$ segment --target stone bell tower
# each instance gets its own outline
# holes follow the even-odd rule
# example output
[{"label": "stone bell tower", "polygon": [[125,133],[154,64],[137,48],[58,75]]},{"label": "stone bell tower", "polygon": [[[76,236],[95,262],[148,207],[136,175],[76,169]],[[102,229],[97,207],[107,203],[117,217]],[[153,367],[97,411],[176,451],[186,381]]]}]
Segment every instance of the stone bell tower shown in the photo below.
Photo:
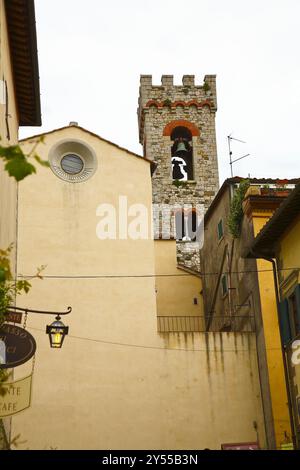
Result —
[{"label": "stone bell tower", "polygon": [[[183,75],[182,85],[173,85],[173,75],[163,75],[159,86],[152,85],[152,75],[141,75],[140,80],[140,88],[138,114],[139,130],[139,138],[144,150],[144,155],[155,162],[156,168],[152,176],[153,198],[153,203],[174,206],[188,205],[194,207],[202,205],[204,211],[208,208],[218,189],[219,185],[215,127],[215,114],[217,110],[216,83],[216,75],[206,75],[202,86],[195,85],[194,75]],[[194,208],[189,214],[178,210],[173,211],[176,228],[177,250],[178,263],[193,269],[200,270],[199,259],[199,251],[200,245],[189,232],[189,228],[195,225],[197,216]],[[162,231],[160,227],[160,234],[164,238]]]}]

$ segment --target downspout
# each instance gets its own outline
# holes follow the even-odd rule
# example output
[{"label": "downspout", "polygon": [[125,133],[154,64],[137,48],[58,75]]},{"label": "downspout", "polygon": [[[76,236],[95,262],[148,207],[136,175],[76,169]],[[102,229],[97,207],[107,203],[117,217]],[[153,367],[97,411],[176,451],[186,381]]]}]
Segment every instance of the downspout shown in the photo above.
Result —
[{"label": "downspout", "polygon": [[283,343],[282,334],[280,326],[280,314],[279,303],[280,305],[279,297],[279,293],[278,276],[276,263],[273,258],[269,258],[262,254],[256,254],[250,249],[251,255],[255,258],[261,258],[267,261],[272,263],[275,292],[277,312],[277,316],[280,334],[280,342],[283,362],[286,387],[288,401],[288,405],[292,438],[294,449],[297,449],[297,444],[293,416],[293,412],[292,403],[289,384],[289,379],[288,368],[285,351]]}]

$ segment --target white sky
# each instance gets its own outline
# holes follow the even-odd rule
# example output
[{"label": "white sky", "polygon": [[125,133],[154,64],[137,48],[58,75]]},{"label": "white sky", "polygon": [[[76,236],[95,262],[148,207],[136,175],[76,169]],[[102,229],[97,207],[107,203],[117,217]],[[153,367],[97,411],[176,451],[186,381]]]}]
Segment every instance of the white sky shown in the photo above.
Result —
[{"label": "white sky", "polygon": [[235,137],[245,140],[246,144],[233,144],[234,158],[250,153],[249,157],[235,165],[234,174],[242,176],[279,177],[300,177],[300,171],[300,59],[300,0],[294,0],[150,0],[35,0],[36,7],[43,128],[22,128],[19,136],[24,137],[66,125],[72,121],[120,145],[140,154],[143,148],[139,145],[136,113],[140,74],[153,74],[153,84],[160,84],[161,74],[173,74],[175,83],[180,84],[183,74],[195,74],[197,83],[201,84],[205,74],[217,74],[218,108],[216,120],[220,181],[230,176],[229,160],[226,136],[232,132]]}]

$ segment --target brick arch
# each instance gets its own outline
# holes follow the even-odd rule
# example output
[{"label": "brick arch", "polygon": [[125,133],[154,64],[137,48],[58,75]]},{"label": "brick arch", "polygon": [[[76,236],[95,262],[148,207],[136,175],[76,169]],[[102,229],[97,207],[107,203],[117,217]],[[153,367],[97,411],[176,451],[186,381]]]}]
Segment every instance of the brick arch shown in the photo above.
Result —
[{"label": "brick arch", "polygon": [[179,101],[175,101],[172,106],[175,107],[180,106],[184,106],[182,107],[186,106],[186,103],[183,101],[177,100]]},{"label": "brick arch", "polygon": [[211,108],[212,104],[209,100],[205,100],[200,103],[199,104],[200,107],[209,106],[207,107]]},{"label": "brick arch", "polygon": [[197,108],[199,105],[199,104],[197,100],[193,99],[194,100],[191,100],[187,102],[187,106],[191,106],[195,105]]},{"label": "brick arch", "polygon": [[154,106],[158,108],[159,107],[159,103],[155,100],[150,100],[146,103],[146,107]]},{"label": "brick arch", "polygon": [[191,131],[192,136],[199,136],[200,134],[199,129],[192,123],[188,121],[184,120],[175,120],[173,121],[172,121],[166,125],[163,131],[163,136],[171,136],[172,131],[177,127],[185,127]]}]

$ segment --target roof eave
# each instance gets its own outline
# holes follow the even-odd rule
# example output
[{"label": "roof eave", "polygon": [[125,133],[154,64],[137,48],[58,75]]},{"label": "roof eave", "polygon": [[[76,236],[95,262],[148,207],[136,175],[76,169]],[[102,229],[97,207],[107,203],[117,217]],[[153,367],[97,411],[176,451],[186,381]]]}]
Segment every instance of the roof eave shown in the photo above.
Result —
[{"label": "roof eave", "polygon": [[19,115],[19,126],[41,126],[41,113],[40,94],[39,75],[36,28],[34,0],[5,0],[7,23],[15,87],[17,104]]},{"label": "roof eave", "polygon": [[266,257],[271,258],[275,258],[276,254],[276,245],[278,241],[283,235],[295,217],[299,217],[300,203],[300,183],[296,187],[286,199],[279,207],[254,240],[247,253],[247,257],[258,257],[262,258]]}]

